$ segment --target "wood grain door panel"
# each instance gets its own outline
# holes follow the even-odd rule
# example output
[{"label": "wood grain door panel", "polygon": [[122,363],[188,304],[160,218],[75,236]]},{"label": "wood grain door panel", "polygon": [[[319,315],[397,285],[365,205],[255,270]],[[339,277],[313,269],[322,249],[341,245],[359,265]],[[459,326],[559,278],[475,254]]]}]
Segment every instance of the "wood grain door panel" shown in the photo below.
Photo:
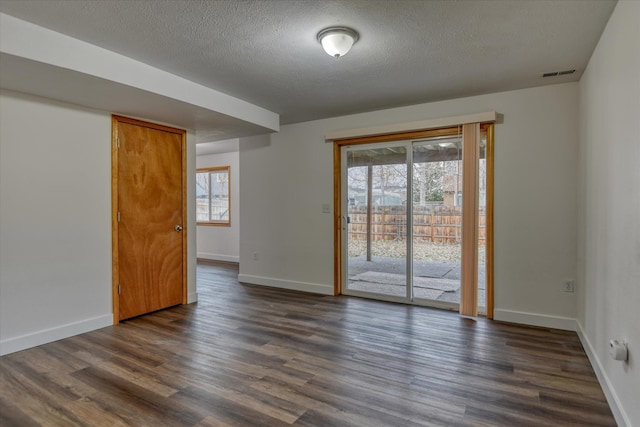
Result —
[{"label": "wood grain door panel", "polygon": [[117,250],[119,295],[118,320],[124,319],[183,303],[184,272],[183,257],[183,233],[187,232],[175,229],[183,227],[183,135],[134,123],[117,122],[118,149],[117,202],[119,216]]}]

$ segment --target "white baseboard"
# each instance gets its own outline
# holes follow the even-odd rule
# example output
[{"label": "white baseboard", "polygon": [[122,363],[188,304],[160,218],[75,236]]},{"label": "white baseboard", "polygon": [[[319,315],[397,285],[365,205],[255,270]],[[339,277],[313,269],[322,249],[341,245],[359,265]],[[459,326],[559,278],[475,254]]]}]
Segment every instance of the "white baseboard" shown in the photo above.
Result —
[{"label": "white baseboard", "polygon": [[291,281],[243,274],[239,274],[238,279],[239,282],[279,288],[325,295],[333,295],[333,286],[322,285],[318,284]]},{"label": "white baseboard", "polygon": [[187,304],[191,304],[197,302],[198,300],[198,296],[197,292],[191,292],[193,293],[188,293]]},{"label": "white baseboard", "polygon": [[0,341],[0,355],[10,354],[19,351],[73,336],[105,327],[113,324],[113,315],[112,313],[52,328],[17,337]]},{"label": "white baseboard", "polygon": [[197,253],[197,258],[206,259],[208,260],[219,261],[237,263],[239,263],[239,256],[234,256],[218,254],[215,254],[200,252]]},{"label": "white baseboard", "polygon": [[565,330],[576,331],[576,319],[564,317],[546,315],[535,313],[521,312],[508,310],[494,309],[494,320],[535,326],[552,328]]},{"label": "white baseboard", "polygon": [[584,349],[592,366],[605,395],[610,408],[619,427],[632,427],[631,421],[624,410],[616,393],[610,382],[594,349],[584,331],[580,322],[576,322],[577,326],[577,330],[576,331]]}]

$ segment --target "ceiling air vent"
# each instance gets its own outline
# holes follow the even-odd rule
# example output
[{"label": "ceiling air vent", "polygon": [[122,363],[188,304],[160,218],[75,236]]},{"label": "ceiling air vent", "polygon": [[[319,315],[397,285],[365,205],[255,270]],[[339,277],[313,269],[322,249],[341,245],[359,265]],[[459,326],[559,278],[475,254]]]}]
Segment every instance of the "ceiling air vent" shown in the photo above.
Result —
[{"label": "ceiling air vent", "polygon": [[543,79],[544,78],[549,77],[553,77],[567,75],[575,73],[576,70],[574,69],[570,70],[566,70],[562,71],[550,72],[542,74]]}]

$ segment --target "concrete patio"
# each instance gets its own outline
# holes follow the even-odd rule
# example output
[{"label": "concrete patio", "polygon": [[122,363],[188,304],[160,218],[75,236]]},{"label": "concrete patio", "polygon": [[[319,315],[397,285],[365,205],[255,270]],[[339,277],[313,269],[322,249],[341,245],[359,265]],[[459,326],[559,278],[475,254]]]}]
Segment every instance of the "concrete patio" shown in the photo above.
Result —
[{"label": "concrete patio", "polygon": [[[405,258],[381,257],[372,257],[372,261],[367,261],[365,255],[348,258],[348,289],[390,296],[404,297],[406,293],[406,262]],[[414,278],[413,282],[415,298],[454,303],[460,303],[460,262],[444,262],[421,260],[414,260],[413,267]],[[484,306],[486,300],[485,295],[485,265],[479,265],[479,291],[478,298],[480,306]]]}]

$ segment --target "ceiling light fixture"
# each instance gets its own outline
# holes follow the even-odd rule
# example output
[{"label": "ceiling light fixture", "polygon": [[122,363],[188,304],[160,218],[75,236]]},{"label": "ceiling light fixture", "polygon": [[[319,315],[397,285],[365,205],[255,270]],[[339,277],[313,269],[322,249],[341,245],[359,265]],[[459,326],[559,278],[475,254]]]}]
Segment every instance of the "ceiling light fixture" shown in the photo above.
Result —
[{"label": "ceiling light fixture", "polygon": [[320,31],[317,35],[317,39],[322,45],[326,53],[337,59],[348,53],[351,48],[359,39],[359,34],[353,29],[345,27],[329,27]]}]

